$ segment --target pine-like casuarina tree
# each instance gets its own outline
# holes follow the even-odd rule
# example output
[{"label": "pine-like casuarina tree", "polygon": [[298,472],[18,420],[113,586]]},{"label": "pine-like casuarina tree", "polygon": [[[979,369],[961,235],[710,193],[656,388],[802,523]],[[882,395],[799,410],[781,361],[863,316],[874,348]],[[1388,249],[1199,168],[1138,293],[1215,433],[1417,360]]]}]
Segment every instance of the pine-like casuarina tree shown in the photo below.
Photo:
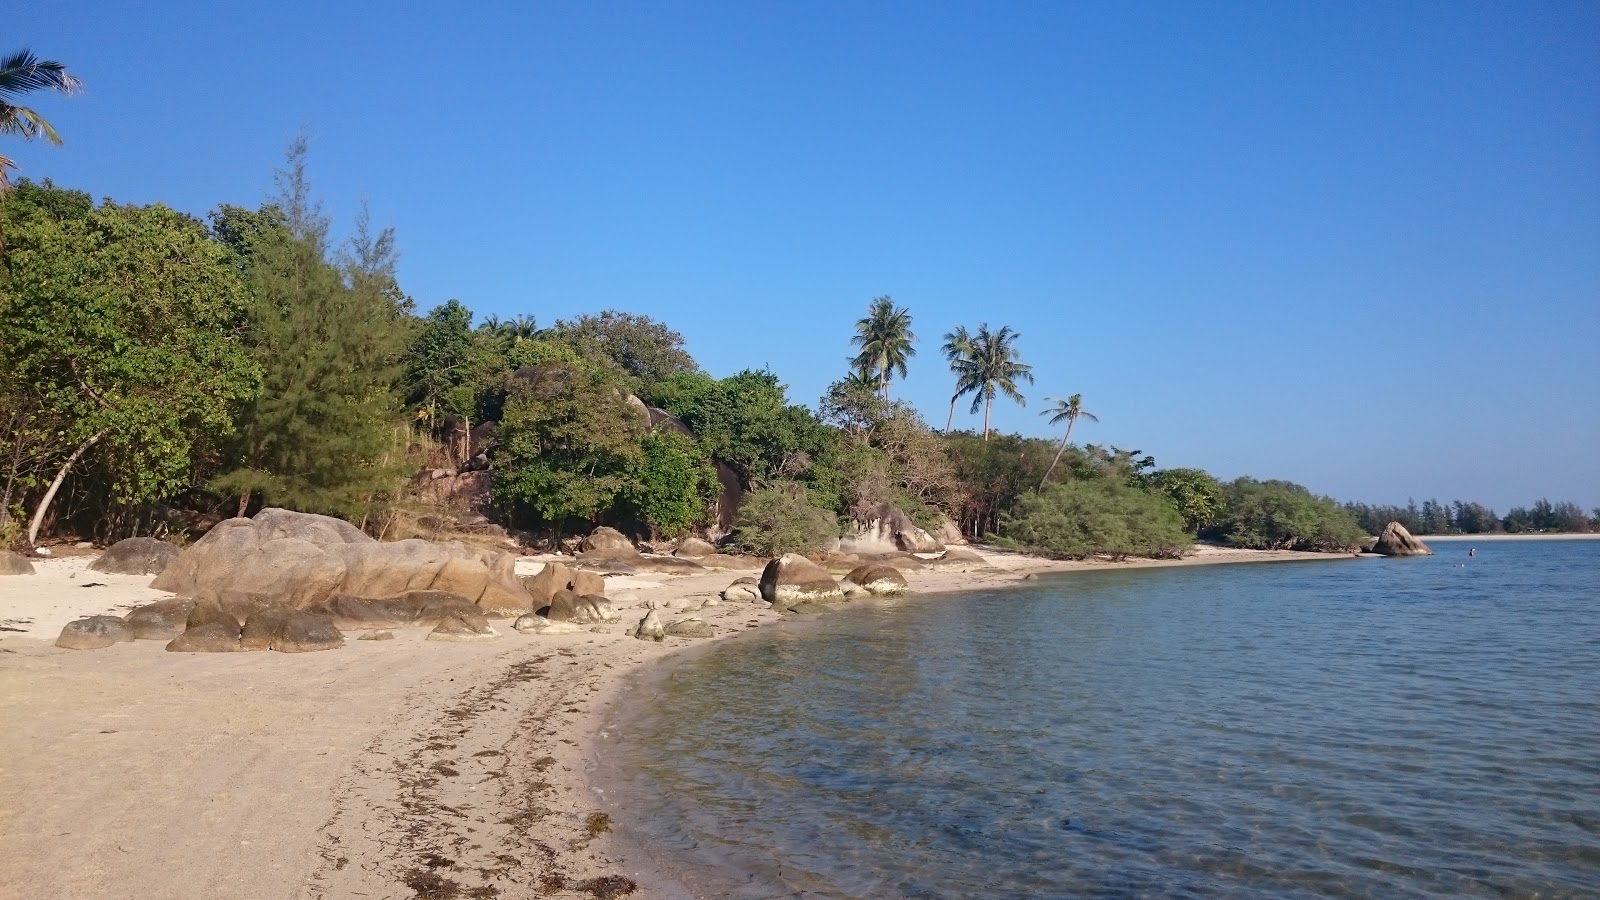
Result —
[{"label": "pine-like casuarina tree", "polygon": [[225,207],[215,215],[217,236],[234,247],[252,293],[247,341],[264,372],[264,392],[241,416],[239,437],[233,446],[232,468],[214,481],[212,487],[239,495],[239,513],[244,514],[253,495],[272,505],[354,517],[390,479],[384,454],[392,447],[399,406],[395,391],[405,339],[403,300],[394,285],[392,234],[362,237],[342,266],[329,259],[328,221],[312,197],[306,173],[307,141],[302,137],[291,143],[286,168],[278,173],[278,197],[257,213]]}]

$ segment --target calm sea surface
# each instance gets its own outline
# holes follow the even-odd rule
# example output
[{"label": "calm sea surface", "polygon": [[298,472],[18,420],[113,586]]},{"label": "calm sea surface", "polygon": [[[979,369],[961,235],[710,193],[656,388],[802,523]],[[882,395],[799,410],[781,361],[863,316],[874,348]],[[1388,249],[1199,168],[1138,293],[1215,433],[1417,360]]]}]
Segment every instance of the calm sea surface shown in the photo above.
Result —
[{"label": "calm sea surface", "polygon": [[768,630],[710,649],[640,687],[611,729],[618,741],[597,776],[620,823],[698,894],[735,897],[1600,897],[1600,541],[1478,544],[1437,544],[1434,558],[1247,565],[1059,575],[1020,589],[928,598],[888,608],[857,608]]}]

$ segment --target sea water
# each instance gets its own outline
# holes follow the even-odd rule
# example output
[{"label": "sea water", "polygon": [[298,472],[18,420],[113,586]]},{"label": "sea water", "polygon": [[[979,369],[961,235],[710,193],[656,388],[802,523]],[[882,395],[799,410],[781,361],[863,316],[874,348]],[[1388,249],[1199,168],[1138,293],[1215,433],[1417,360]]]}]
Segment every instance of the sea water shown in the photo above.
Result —
[{"label": "sea water", "polygon": [[857,607],[751,634],[684,661],[636,689],[612,731],[624,735],[597,774],[623,830],[698,895],[735,897],[1600,897],[1600,542],[1557,541],[1468,545],[1440,542],[1436,556],[1061,574],[1013,589],[921,598],[888,607]]}]

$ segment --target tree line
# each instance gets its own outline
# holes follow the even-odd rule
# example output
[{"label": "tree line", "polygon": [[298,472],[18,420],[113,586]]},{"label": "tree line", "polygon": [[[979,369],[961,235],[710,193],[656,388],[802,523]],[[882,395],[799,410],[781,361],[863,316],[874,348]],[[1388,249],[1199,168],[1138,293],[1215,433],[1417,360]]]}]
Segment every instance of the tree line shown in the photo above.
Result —
[{"label": "tree line", "polygon": [[1513,507],[1504,517],[1480,503],[1460,500],[1444,503],[1435,498],[1423,501],[1420,505],[1410,498],[1405,506],[1347,503],[1346,507],[1364,529],[1376,534],[1390,521],[1400,522],[1411,533],[1419,535],[1482,534],[1585,533],[1600,531],[1600,508],[1586,512],[1577,504],[1570,501],[1552,502],[1543,498],[1527,507]]}]

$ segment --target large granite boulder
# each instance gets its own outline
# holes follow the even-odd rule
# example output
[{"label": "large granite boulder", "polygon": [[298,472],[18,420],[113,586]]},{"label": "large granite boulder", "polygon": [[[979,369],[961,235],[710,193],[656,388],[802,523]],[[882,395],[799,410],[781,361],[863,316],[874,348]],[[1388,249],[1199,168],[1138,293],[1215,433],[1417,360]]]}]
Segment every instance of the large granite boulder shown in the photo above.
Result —
[{"label": "large granite boulder", "polygon": [[69,623],[64,627],[55,644],[58,647],[77,650],[100,649],[122,642],[130,642],[135,639],[122,617],[100,615],[79,619]]},{"label": "large granite boulder", "polygon": [[717,553],[717,548],[713,544],[695,537],[688,537],[679,542],[674,552],[676,557],[699,560]]},{"label": "large granite boulder", "polygon": [[170,598],[157,601],[135,608],[125,615],[124,619],[135,640],[172,640],[185,630],[190,613],[196,602],[188,598]]},{"label": "large granite boulder", "polygon": [[761,596],[772,604],[772,609],[783,612],[804,601],[823,601],[842,597],[842,593],[837,583],[829,573],[807,558],[798,554],[787,554],[769,562],[763,571],[759,583]]},{"label": "large granite boulder", "polygon": [[109,574],[132,575],[158,575],[182,552],[179,548],[171,544],[148,537],[133,537],[115,543],[88,567],[92,570]]},{"label": "large granite boulder", "polygon": [[628,538],[613,528],[602,526],[597,528],[579,543],[580,558],[628,558],[638,554],[637,550]]},{"label": "large granite boulder", "polygon": [[153,588],[199,599],[219,602],[238,613],[280,605],[300,610],[339,594],[382,599],[420,590],[441,590],[466,596],[485,615],[510,616],[532,611],[532,600],[514,576],[515,558],[508,554],[469,547],[458,542],[436,543],[416,539],[381,544],[343,520],[270,508],[249,519],[226,519],[179,555],[152,583]]},{"label": "large granite boulder", "polygon": [[595,624],[618,621],[619,616],[613,609],[608,599],[598,595],[580,595],[570,591],[563,590],[558,592],[553,598],[545,614],[550,621],[578,624]]},{"label": "large granite boulder", "polygon": [[966,538],[957,523],[945,517],[940,522],[933,535],[937,541],[947,546],[967,544]]},{"label": "large granite boulder", "polygon": [[1409,556],[1432,555],[1432,551],[1419,539],[1414,536],[1399,522],[1390,522],[1384,529],[1371,551],[1386,556]]},{"label": "large granite boulder", "polygon": [[874,595],[883,595],[903,593],[908,589],[907,580],[900,570],[891,566],[873,563],[867,563],[852,570],[844,577],[847,582],[857,585]]},{"label": "large granite boulder", "polygon": [[0,549],[0,576],[35,574],[35,570],[28,558],[13,551]]},{"label": "large granite boulder", "polygon": [[840,551],[846,553],[876,553],[894,550],[929,553],[942,551],[944,546],[900,509],[890,504],[880,503],[854,512],[851,517],[851,527],[840,541]]},{"label": "large granite boulder", "polygon": [[344,638],[331,616],[282,609],[253,613],[245,623],[239,639],[239,649],[244,651],[267,650],[293,653],[337,649],[344,645]]}]

